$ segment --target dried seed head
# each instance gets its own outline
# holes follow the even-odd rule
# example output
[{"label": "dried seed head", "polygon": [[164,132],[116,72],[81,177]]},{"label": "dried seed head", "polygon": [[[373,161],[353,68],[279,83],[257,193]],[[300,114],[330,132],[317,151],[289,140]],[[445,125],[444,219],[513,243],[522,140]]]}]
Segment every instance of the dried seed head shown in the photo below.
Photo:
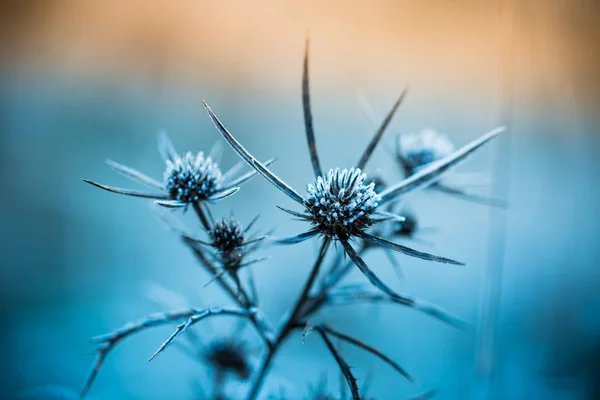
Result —
[{"label": "dried seed head", "polygon": [[222,186],[222,174],[217,164],[209,157],[205,157],[202,151],[195,156],[189,151],[184,157],[176,157],[173,161],[169,160],[165,161],[167,166],[164,175],[165,185],[171,198],[177,200],[187,203],[192,203],[205,200],[220,190]]},{"label": "dried seed head", "polygon": [[227,254],[237,250],[244,244],[244,232],[240,223],[236,220],[232,218],[224,218],[220,221],[217,221],[209,233],[212,244],[215,248],[224,254]]},{"label": "dried seed head", "polygon": [[312,218],[312,222],[322,234],[343,239],[359,234],[372,225],[371,215],[378,205],[380,198],[374,190],[375,183],[365,184],[366,175],[359,169],[341,170],[337,169],[329,171],[326,177],[321,176],[308,186],[307,195],[305,206]]},{"label": "dried seed head", "polygon": [[209,346],[205,354],[205,357],[209,364],[217,371],[232,373],[241,379],[248,379],[251,374],[251,369],[248,357],[248,353],[244,343],[229,339],[212,342]]},{"label": "dried seed head", "polygon": [[455,150],[454,146],[447,136],[432,129],[424,129],[417,133],[411,133],[398,136],[400,154],[397,155],[402,161],[405,167],[410,170],[409,175],[415,172],[420,168],[434,161],[438,160],[447,156]]}]

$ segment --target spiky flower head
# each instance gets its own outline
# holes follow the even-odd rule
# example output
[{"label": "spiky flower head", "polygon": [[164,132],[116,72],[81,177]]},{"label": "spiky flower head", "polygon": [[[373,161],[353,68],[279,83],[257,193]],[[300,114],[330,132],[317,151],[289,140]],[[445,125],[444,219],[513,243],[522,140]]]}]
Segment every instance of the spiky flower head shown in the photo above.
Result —
[{"label": "spiky flower head", "polygon": [[248,379],[251,374],[251,368],[249,360],[248,353],[245,343],[230,339],[216,341],[210,344],[205,354],[205,358],[215,371],[232,373],[240,379]]},{"label": "spiky flower head", "polygon": [[365,184],[366,176],[359,168],[330,170],[326,176],[319,176],[308,186],[305,206],[311,217],[312,224],[324,235],[346,239],[362,232],[373,224],[371,215],[376,209],[381,198],[374,190],[375,182]]},{"label": "spiky flower head", "polygon": [[226,254],[237,250],[244,245],[244,232],[240,223],[236,220],[232,218],[223,218],[223,220],[217,221],[209,232],[209,235],[213,246],[219,251],[224,254]]},{"label": "spiky flower head", "polygon": [[200,152],[195,155],[188,151],[183,157],[177,156],[170,160],[166,160],[166,169],[164,175],[165,186],[171,198],[186,203],[192,203],[206,200],[221,190],[223,180],[222,174],[216,162],[213,161],[211,157],[205,157],[203,152]]},{"label": "spiky flower head", "polygon": [[432,162],[448,156],[455,150],[454,146],[447,136],[432,129],[424,129],[419,132],[400,135],[398,137],[398,146],[399,152],[398,156],[406,168],[411,170],[410,174],[414,173],[420,168]]}]

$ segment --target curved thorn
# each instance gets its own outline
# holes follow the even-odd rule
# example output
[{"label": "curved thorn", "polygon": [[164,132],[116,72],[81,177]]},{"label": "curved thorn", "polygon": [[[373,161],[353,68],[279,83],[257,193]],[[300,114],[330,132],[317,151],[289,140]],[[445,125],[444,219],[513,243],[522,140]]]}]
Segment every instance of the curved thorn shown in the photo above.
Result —
[{"label": "curved thorn", "polygon": [[199,311],[192,309],[185,309],[162,313],[152,314],[135,322],[126,324],[121,328],[106,334],[92,338],[91,342],[99,344],[97,357],[85,382],[79,398],[83,399],[89,391],[99,372],[107,356],[116,345],[128,337],[134,334],[153,327],[160,326],[186,319]]},{"label": "curved thorn", "polygon": [[295,201],[301,204],[305,203],[305,199],[292,188],[274,174],[262,164],[245,149],[227,130],[208,105],[203,99],[202,101],[210,117],[218,130],[230,145],[246,163],[247,163],[266,179],[281,191]]},{"label": "curved thorn", "polygon": [[109,352],[112,347],[107,346],[99,350],[91,370],[86,380],[80,393],[79,398],[81,400],[86,396],[90,389],[98,374],[101,367]]},{"label": "curved thorn", "polygon": [[386,220],[393,219],[400,222],[404,222],[406,221],[406,217],[393,213],[385,211],[380,210],[376,210],[374,214],[387,217]]},{"label": "curved thorn", "polygon": [[151,361],[159,354],[167,348],[178,337],[185,331],[195,324],[208,317],[219,315],[231,315],[250,318],[253,312],[250,310],[246,310],[231,308],[219,308],[213,309],[209,308],[197,312],[191,316],[184,322],[179,325],[174,332],[147,361]]},{"label": "curved thorn", "polygon": [[121,188],[104,185],[87,179],[82,179],[82,181],[91,185],[110,192],[135,197],[163,200],[168,200],[169,196],[165,194],[157,194],[147,193],[139,191]]},{"label": "curved thorn", "polygon": [[255,259],[242,263],[238,266],[238,268],[242,268],[258,263],[269,259],[270,257],[266,256],[268,257],[262,257]]},{"label": "curved thorn", "polygon": [[390,288],[373,273],[358,254],[346,240],[340,240],[345,251],[354,263],[373,285],[388,296],[392,301],[417,308],[424,312],[435,316],[456,327],[462,328],[465,324],[460,321],[456,321],[456,319],[452,317],[448,318],[446,314],[428,305],[424,302],[418,304],[413,300],[399,295]]},{"label": "curved thorn", "polygon": [[[239,186],[253,177],[257,174],[257,171],[251,171],[241,176],[230,182],[228,182],[227,186],[224,188],[230,188],[235,186]],[[268,166],[272,164],[276,159],[277,158],[274,158],[267,161],[262,165],[267,166]]]},{"label": "curved thorn", "polygon": [[219,164],[223,153],[223,145],[221,141],[216,141],[212,146],[208,155],[215,163]]},{"label": "curved thorn", "polygon": [[227,273],[227,271],[223,269],[208,280],[203,286],[204,289],[212,283],[219,279]]},{"label": "curved thorn", "polygon": [[310,215],[294,211],[280,206],[275,206],[278,208],[283,211],[299,218],[301,218],[305,220],[310,219]]},{"label": "curved thorn", "polygon": [[260,216],[260,214],[257,214],[250,222],[247,226],[244,231],[244,233],[248,233],[252,227],[256,222]]},{"label": "curved thorn", "polygon": [[463,330],[468,328],[468,324],[457,317],[438,307],[430,303],[418,298],[410,296],[396,294],[395,296],[385,293],[374,292],[367,290],[356,289],[356,290],[341,288],[331,292],[328,300],[328,304],[334,306],[339,306],[356,304],[364,302],[390,302],[395,303],[412,308],[418,311],[431,316],[456,328]]},{"label": "curved thorn", "polygon": [[380,205],[387,203],[399,195],[404,194],[417,189],[421,187],[430,185],[439,179],[445,173],[450,169],[455,166],[476,150],[505,130],[505,127],[499,127],[485,134],[446,157],[440,160],[433,162],[419,171],[395,185],[389,187],[380,193],[381,198]]},{"label": "curved thorn", "polygon": [[225,172],[223,173],[222,178],[225,183],[229,180],[241,170],[245,164],[244,161],[238,161],[235,165]]},{"label": "curved thorn", "polygon": [[320,232],[316,229],[312,229],[308,231],[294,236],[275,239],[275,242],[281,244],[294,244],[299,243],[312,238],[318,235],[319,233]]},{"label": "curved thorn", "polygon": [[215,202],[226,198],[231,196],[236,193],[240,190],[240,187],[233,187],[231,188],[222,190],[211,196],[206,200],[209,202]]},{"label": "curved thorn", "polygon": [[155,200],[154,203],[163,207],[170,208],[180,208],[185,207],[189,204],[180,201],[178,200]]},{"label": "curved thorn", "polygon": [[407,93],[408,89],[409,88],[405,88],[398,99],[384,120],[376,133],[368,145],[358,162],[357,167],[363,171],[372,154],[377,145],[381,139],[385,131],[403,100]]},{"label": "curved thorn", "polygon": [[402,245],[395,243],[374,235],[364,232],[360,236],[364,239],[368,240],[385,247],[399,252],[403,253],[412,257],[419,258],[424,260],[457,265],[465,265],[464,263],[447,258],[433,255],[428,253],[418,251]]},{"label": "curved thorn", "polygon": [[318,177],[323,175],[318,156],[316,145],[310,101],[309,80],[309,41],[307,37],[306,43],[304,60],[303,65],[302,92],[302,99],[303,111],[306,135],[311,161],[315,176]]},{"label": "curved thorn", "polygon": [[250,244],[256,243],[266,239],[270,236],[267,235],[264,235],[257,237],[244,242],[241,246],[238,246],[238,248],[242,248]]},{"label": "curved thorn", "polygon": [[179,156],[176,151],[170,139],[165,130],[159,131],[158,144],[158,149],[164,161],[169,161],[174,162]]},{"label": "curved thorn", "polygon": [[315,326],[315,329],[320,335],[331,353],[334,357],[347,382],[352,394],[352,400],[360,400],[360,396],[356,378],[353,375],[351,371],[349,366],[342,357],[329,338],[328,333],[323,329]]},{"label": "curved thorn", "polygon": [[507,201],[493,198],[489,198],[469,193],[462,189],[449,186],[439,183],[439,182],[431,186],[431,188],[440,192],[455,196],[464,200],[479,204],[503,209],[507,209],[508,205]]},{"label": "curved thorn", "polygon": [[377,349],[357,339],[340,332],[333,329],[328,326],[321,326],[331,335],[339,338],[342,340],[361,348],[366,351],[376,356],[389,365],[413,384],[417,384],[416,380],[402,367],[387,356]]},{"label": "curved thorn", "polygon": [[139,171],[111,160],[107,159],[105,162],[109,167],[117,172],[122,175],[132,180],[143,184],[158,190],[164,191],[165,187],[159,182],[152,178],[147,176]]}]

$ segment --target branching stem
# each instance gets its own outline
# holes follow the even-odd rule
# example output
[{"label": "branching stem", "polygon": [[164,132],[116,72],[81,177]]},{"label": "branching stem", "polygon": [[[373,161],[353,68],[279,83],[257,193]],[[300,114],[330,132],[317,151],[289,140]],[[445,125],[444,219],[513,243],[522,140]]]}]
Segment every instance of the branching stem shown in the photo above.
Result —
[{"label": "branching stem", "polygon": [[280,347],[292,331],[298,327],[298,323],[303,315],[302,311],[309,297],[310,291],[317,277],[328,249],[331,242],[331,238],[325,238],[316,261],[299,297],[296,302],[294,307],[280,329],[272,347],[268,349],[262,361],[246,399],[253,400],[258,396],[264,380],[271,365],[273,359]]},{"label": "branching stem", "polygon": [[[200,262],[212,276],[216,276],[215,280],[228,295],[233,300],[240,306],[248,310],[255,307],[252,300],[243,287],[235,287],[227,282],[224,275],[218,276],[219,272],[218,268],[207,258],[203,251],[195,246],[188,240],[184,239],[185,243],[191,248]],[[274,337],[273,330],[268,322],[264,318],[260,312],[257,311],[251,315],[249,319],[269,349],[274,346]],[[200,220],[203,225],[205,224],[210,230],[210,225],[204,212],[200,206],[194,205],[194,209]]]}]

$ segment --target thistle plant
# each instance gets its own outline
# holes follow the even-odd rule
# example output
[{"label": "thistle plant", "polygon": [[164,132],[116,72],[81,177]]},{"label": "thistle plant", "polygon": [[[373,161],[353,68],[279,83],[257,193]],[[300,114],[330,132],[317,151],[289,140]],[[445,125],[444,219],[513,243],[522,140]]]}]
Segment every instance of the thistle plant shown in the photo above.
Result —
[{"label": "thistle plant", "polygon": [[[205,203],[213,203],[226,198],[236,193],[242,184],[254,176],[257,172],[251,171],[234,179],[234,176],[239,169],[238,165],[223,174],[212,156],[205,156],[203,152],[196,153],[188,152],[182,156],[177,153],[169,138],[165,132],[160,132],[158,145],[159,151],[165,163],[165,169],[162,183],[134,169],[111,160],[105,162],[115,171],[132,180],[156,190],[159,193],[152,193],[109,186],[85,179],[84,182],[110,192],[135,197],[154,199],[156,204],[169,208],[186,208],[191,205],[196,208]],[[199,213],[202,217],[202,223],[206,230],[209,226],[203,213]],[[264,165],[268,165],[275,160],[269,160]]]},{"label": "thistle plant", "polygon": [[[302,81],[302,99],[305,129],[314,180],[308,183],[304,196],[268,169],[271,161],[262,163],[241,145],[204,101],[204,106],[218,131],[235,152],[254,170],[234,179],[234,171],[222,174],[212,157],[203,154],[178,156],[165,135],[161,136],[160,148],[167,167],[163,183],[159,183],[132,169],[109,161],[110,166],[126,176],[161,191],[155,194],[111,187],[86,181],[105,190],[122,194],[153,199],[162,207],[186,209],[191,205],[198,217],[207,239],[200,239],[175,221],[170,224],[195,256],[200,264],[229,297],[233,304],[209,308],[192,308],[155,314],[93,339],[97,346],[97,358],[82,391],[82,397],[87,393],[106,357],[115,346],[126,338],[151,327],[178,324],[174,331],[149,359],[153,359],[202,321],[216,316],[228,316],[248,321],[257,333],[263,346],[260,361],[252,366],[238,358],[243,353],[238,347],[233,352],[231,344],[213,347],[208,359],[213,371],[229,371],[245,378],[250,377],[245,399],[257,399],[277,352],[294,332],[303,332],[303,341],[311,333],[322,340],[341,371],[353,400],[364,399],[353,373],[341,350],[332,343],[334,339],[359,348],[381,360],[409,381],[415,383],[416,379],[404,368],[378,348],[327,324],[311,325],[311,318],[326,307],[372,302],[400,304],[417,310],[456,327],[464,327],[464,322],[443,310],[418,298],[399,294],[373,272],[364,260],[364,255],[372,249],[380,248],[423,260],[448,264],[464,265],[454,259],[432,254],[397,243],[392,238],[413,236],[417,225],[412,215],[403,216],[395,212],[393,206],[402,196],[438,182],[444,174],[500,133],[504,128],[496,128],[459,149],[423,159],[427,162],[411,171],[410,176],[392,185],[387,185],[376,176],[370,178],[364,171],[375,149],[407,93],[403,92],[393,106],[355,165],[348,168],[333,168],[324,173],[317,151],[310,102],[307,44]],[[294,302],[275,329],[263,316],[259,306],[259,294],[250,272],[245,279],[239,273],[242,268],[251,272],[251,266],[262,259],[248,257],[264,243],[265,236],[248,235],[249,227],[244,229],[239,222],[231,218],[214,219],[210,210],[210,204],[235,194],[242,183],[256,174],[260,175],[296,203],[298,209],[278,208],[309,225],[307,229],[294,236],[274,239],[277,244],[295,244],[311,239],[319,240],[320,248],[304,284]],[[356,267],[368,281],[357,285],[343,285],[342,281]],[[341,250],[331,258],[326,255],[333,248],[332,244],[341,244]],[[386,224],[394,224],[392,229],[382,229]],[[328,398],[346,398],[342,393]]]},{"label": "thistle plant", "polygon": [[[455,146],[450,140],[448,136],[433,129],[427,128],[417,132],[397,135],[396,140],[395,157],[398,164],[406,177],[412,176],[430,164],[449,156],[455,150]],[[476,203],[502,208],[507,208],[506,202],[502,200],[484,197],[468,192],[461,188],[453,186],[439,180],[431,182],[430,188],[437,191]]]}]

